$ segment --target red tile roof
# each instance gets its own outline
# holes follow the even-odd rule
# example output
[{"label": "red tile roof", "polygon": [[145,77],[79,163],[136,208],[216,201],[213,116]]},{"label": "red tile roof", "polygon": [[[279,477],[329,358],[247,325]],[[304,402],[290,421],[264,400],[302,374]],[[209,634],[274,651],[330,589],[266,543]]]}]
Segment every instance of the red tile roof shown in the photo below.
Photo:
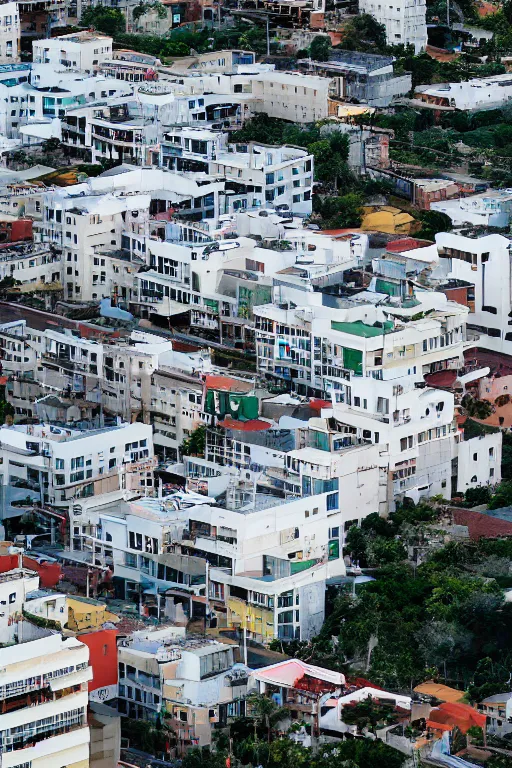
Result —
[{"label": "red tile roof", "polygon": [[332,408],[332,401],[310,398],[309,405],[312,410],[319,411],[323,408]]},{"label": "red tile roof", "polygon": [[430,374],[425,375],[425,379],[426,383],[432,386],[441,387],[451,388],[457,379],[457,375],[456,371],[452,370],[447,370],[445,371],[440,371]]},{"label": "red tile roof", "polygon": [[218,422],[218,425],[226,429],[238,430],[248,432],[262,431],[270,429],[272,423],[258,419],[248,420],[246,421],[236,420],[229,416],[226,416],[223,420]]},{"label": "red tile roof", "polygon": [[471,510],[459,508],[450,508],[453,515],[454,522],[459,525],[463,525],[468,527],[471,540],[478,540],[481,538],[499,538],[505,536],[512,536],[512,523],[507,521]]},{"label": "red tile roof", "polygon": [[254,385],[250,382],[244,381],[221,375],[207,374],[205,380],[206,389],[211,389],[224,391],[245,393],[251,391]]},{"label": "red tile roof", "polygon": [[456,726],[464,735],[470,727],[475,726],[485,728],[487,719],[486,715],[480,713],[472,707],[461,703],[443,702],[437,707],[431,710],[427,725],[433,729],[444,730],[451,730]]}]

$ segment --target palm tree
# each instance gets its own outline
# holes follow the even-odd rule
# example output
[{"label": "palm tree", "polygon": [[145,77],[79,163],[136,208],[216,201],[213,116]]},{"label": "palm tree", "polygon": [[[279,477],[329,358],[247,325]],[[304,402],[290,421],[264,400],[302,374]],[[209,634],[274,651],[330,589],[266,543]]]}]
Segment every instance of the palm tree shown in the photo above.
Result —
[{"label": "palm tree", "polygon": [[250,707],[251,715],[255,721],[255,726],[266,729],[268,742],[270,743],[272,730],[283,720],[289,716],[289,712],[287,708],[278,706],[273,699],[261,694],[254,693],[248,699]]}]

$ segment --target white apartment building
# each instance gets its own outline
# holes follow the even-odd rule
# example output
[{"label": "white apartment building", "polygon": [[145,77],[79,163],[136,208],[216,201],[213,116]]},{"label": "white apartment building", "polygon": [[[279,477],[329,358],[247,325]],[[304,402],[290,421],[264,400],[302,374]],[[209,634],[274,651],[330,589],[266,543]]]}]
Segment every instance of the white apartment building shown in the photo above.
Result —
[{"label": "white apartment building", "polygon": [[15,642],[20,634],[18,622],[22,622],[22,613],[27,594],[39,588],[39,575],[22,567],[0,573],[0,641],[3,645]]},{"label": "white apartment building", "polygon": [[388,45],[413,45],[417,54],[426,49],[427,41],[426,6],[425,0],[398,0],[392,5],[382,2],[378,5],[378,0],[359,0],[359,13],[367,13],[375,17],[377,21],[385,26]]},{"label": "white apartment building", "polygon": [[36,292],[45,296],[46,305],[47,309],[52,309],[52,298],[59,294],[62,287],[62,270],[61,255],[46,245],[38,243],[29,242],[2,248],[0,252],[0,280],[10,276],[22,286],[16,291],[28,295]]},{"label": "white apartment building", "polygon": [[40,40],[34,40],[32,44],[34,64],[49,64],[57,70],[65,69],[81,71],[90,74],[97,72],[104,61],[112,57],[112,38],[110,37],[84,30],[79,32]]},{"label": "white apartment building", "polygon": [[251,208],[284,206],[300,215],[309,215],[311,210],[313,171],[313,158],[305,151],[295,147],[249,144],[240,145],[229,144],[227,133],[199,128],[177,127],[165,133],[165,138],[160,142],[158,155],[154,155],[154,161],[161,166],[184,173],[195,173],[202,172],[227,180],[224,214],[240,212]]},{"label": "white apartment building", "polygon": [[248,112],[263,112],[272,117],[280,118],[303,124],[325,119],[328,115],[328,103],[329,80],[315,75],[306,75],[295,72],[284,72],[272,70],[268,65],[248,65],[244,67],[238,67],[238,72],[227,75],[206,75],[185,80],[185,84],[190,86],[192,94],[210,93],[219,94],[228,94],[243,96],[248,108]]},{"label": "white apartment building", "polygon": [[20,61],[20,41],[21,29],[20,16],[17,2],[8,2],[1,5],[0,24],[0,64],[7,64]]},{"label": "white apartment building", "polygon": [[[2,461],[2,483],[3,517],[19,516],[27,508],[37,507],[44,515],[45,505],[69,511],[75,500],[107,492],[142,491],[153,488],[153,455],[152,432],[150,425],[135,423],[108,428],[83,431],[54,426],[50,424],[3,426],[0,430]],[[62,512],[49,516],[58,520],[63,520]]]},{"label": "white apartment building", "polygon": [[442,281],[446,279],[454,279],[471,288],[474,300],[469,303],[468,326],[480,334],[479,345],[504,354],[512,355],[512,333],[509,329],[512,300],[509,284],[512,275],[510,258],[511,240],[506,236],[495,234],[478,237],[469,237],[454,233],[440,233],[435,237],[439,255],[439,265],[432,276]]},{"label": "white apartment building", "polygon": [[186,637],[184,627],[167,627],[156,631],[137,631],[121,642],[118,650],[119,660],[119,692],[118,709],[121,714],[137,719],[153,721],[161,713],[178,738],[178,753],[182,755],[190,741],[202,747],[211,744],[214,724],[226,725],[229,718],[245,714],[244,701],[247,689],[248,669],[234,661],[239,647],[222,643],[206,637],[194,636]]},{"label": "white apartment building", "polygon": [[3,768],[16,768],[21,765],[30,765],[34,768],[53,768],[58,765],[73,768],[89,768],[89,729],[87,725],[88,682],[92,677],[92,670],[89,666],[89,648],[75,638],[63,639],[60,634],[53,634],[34,641],[13,645],[2,649],[2,668],[0,672],[0,692],[2,700],[0,719],[0,753]]},{"label": "white apartment building", "polygon": [[449,200],[435,201],[430,204],[430,209],[444,213],[449,216],[455,226],[471,225],[503,228],[508,226],[512,209],[512,190],[491,190],[480,194]]},{"label": "white apartment building", "polygon": [[45,193],[43,201],[43,221],[38,225],[40,241],[51,245],[61,253],[64,298],[90,301],[116,295],[130,301],[134,276],[143,262],[140,257],[132,259],[129,253],[122,254],[122,237],[125,233],[144,237],[148,231],[150,196],[133,194],[125,197],[118,195],[81,195],[75,192],[75,187],[62,190],[53,190]]},{"label": "white apartment building", "polygon": [[512,95],[512,83],[508,74],[503,74],[490,77],[472,79],[459,83],[447,83],[439,85],[417,86],[415,94],[415,98],[433,105],[454,107],[459,110],[474,111],[497,108],[507,103]]}]

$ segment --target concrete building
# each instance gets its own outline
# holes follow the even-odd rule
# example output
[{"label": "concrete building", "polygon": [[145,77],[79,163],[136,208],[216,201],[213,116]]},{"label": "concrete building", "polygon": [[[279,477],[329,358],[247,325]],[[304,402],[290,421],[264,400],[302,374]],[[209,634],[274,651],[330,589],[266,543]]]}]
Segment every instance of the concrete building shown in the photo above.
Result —
[{"label": "concrete building", "polygon": [[413,45],[416,54],[425,50],[427,43],[426,4],[423,0],[401,0],[392,6],[384,3],[378,4],[376,0],[359,0],[359,12],[371,14],[380,24],[385,26],[388,45]]},{"label": "concrete building", "polygon": [[29,642],[16,644],[2,649],[2,671],[0,675],[0,689],[2,697],[2,705],[0,717],[0,747],[3,767],[10,768],[29,763],[36,768],[64,765],[74,768],[87,768],[89,764],[89,729],[87,725],[87,707],[88,703],[87,684],[92,675],[89,666],[89,649],[76,638],[63,639],[59,633]]},{"label": "concrete building", "polygon": [[0,17],[0,64],[7,64],[20,61],[20,44],[21,28],[20,15],[18,3],[14,2],[7,2],[2,5]]},{"label": "concrete building", "polygon": [[471,288],[472,301],[467,321],[469,327],[480,335],[481,343],[485,339],[485,348],[507,354],[512,354],[512,334],[509,330],[509,314],[512,308],[510,295],[507,287],[510,274],[510,239],[502,235],[495,234],[470,237],[454,233],[441,233],[435,237],[439,255],[439,266],[432,276],[441,281],[445,278],[460,280],[462,284]]},{"label": "concrete building", "polygon": [[136,490],[153,487],[152,463],[153,451],[150,425],[127,424],[117,427],[85,431],[58,427],[48,424],[18,425],[1,428],[3,465],[2,482],[2,518],[22,515],[25,509],[36,507],[43,516],[50,516],[56,528],[62,526],[64,510],[68,511],[77,499],[108,492]]},{"label": "concrete building", "polygon": [[235,662],[238,646],[199,636],[187,636],[183,627],[169,627],[153,631],[137,631],[121,642],[119,648],[119,694],[118,707],[121,714],[137,719],[154,721],[161,712],[165,722],[175,733],[177,740],[177,753],[182,756],[190,745],[207,746],[212,743],[212,731],[215,725],[227,725],[228,718],[243,716],[249,669]]},{"label": "concrete building", "polygon": [[407,73],[395,75],[393,65],[394,57],[333,49],[327,62],[318,62],[308,59],[300,62],[301,68],[322,75],[328,85],[329,107],[329,114],[337,114],[336,109],[339,102],[350,102],[363,103],[373,107],[385,107],[390,105],[394,98],[403,96],[409,92],[412,86],[411,75]]},{"label": "concrete building", "polygon": [[33,53],[33,63],[38,64],[49,64],[57,70],[64,69],[81,71],[90,74],[97,72],[100,68],[103,62],[112,57],[112,38],[110,37],[86,31],[79,32],[42,40],[37,40],[32,43]]},{"label": "concrete building", "polygon": [[506,104],[512,94],[512,82],[508,74],[503,74],[490,77],[472,79],[459,83],[447,83],[439,85],[420,86],[416,87],[414,97],[428,105],[453,108],[465,111],[477,111],[498,108]]},{"label": "concrete building", "polygon": [[449,200],[431,201],[431,209],[444,213],[449,216],[454,226],[476,226],[504,228],[509,225],[512,208],[512,190],[492,190],[480,194]]}]

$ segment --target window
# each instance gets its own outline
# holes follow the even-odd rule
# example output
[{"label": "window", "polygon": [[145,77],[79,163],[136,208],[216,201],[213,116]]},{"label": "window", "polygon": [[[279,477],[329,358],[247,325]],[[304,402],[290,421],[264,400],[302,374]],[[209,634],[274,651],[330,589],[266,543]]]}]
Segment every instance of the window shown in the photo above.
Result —
[{"label": "window", "polygon": [[11,593],[9,596],[9,604],[11,604],[15,603],[16,599],[16,593]]},{"label": "window", "polygon": [[129,533],[129,545],[130,549],[134,549],[137,550],[142,551],[143,545],[143,539],[141,533],[135,533],[131,531]]},{"label": "window", "polygon": [[63,470],[64,468],[64,459],[57,458],[55,464],[55,469],[58,470]]},{"label": "window", "polygon": [[339,497],[337,492],[335,493],[329,494],[327,497],[327,510],[330,511],[338,509],[339,505]]}]

